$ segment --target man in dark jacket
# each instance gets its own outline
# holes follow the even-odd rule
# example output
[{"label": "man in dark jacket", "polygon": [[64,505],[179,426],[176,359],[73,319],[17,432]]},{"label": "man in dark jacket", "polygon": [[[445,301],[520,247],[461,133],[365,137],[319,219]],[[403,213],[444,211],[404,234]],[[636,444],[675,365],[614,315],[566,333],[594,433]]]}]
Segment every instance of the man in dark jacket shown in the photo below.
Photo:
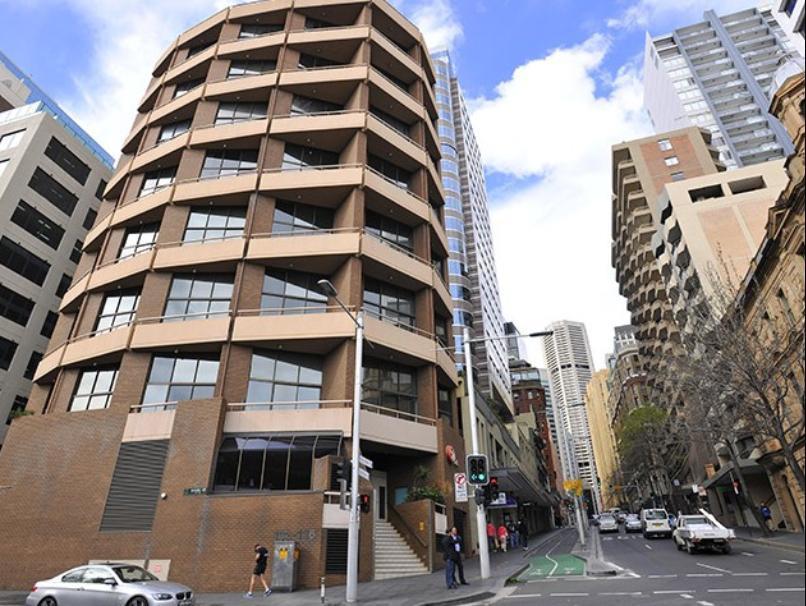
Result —
[{"label": "man in dark jacket", "polygon": [[461,556],[463,549],[463,541],[456,527],[452,527],[448,535],[446,535],[442,542],[443,558],[446,564],[445,576],[447,588],[450,589],[457,588],[456,575],[458,570],[459,582],[463,585],[468,585],[464,575],[463,564]]}]

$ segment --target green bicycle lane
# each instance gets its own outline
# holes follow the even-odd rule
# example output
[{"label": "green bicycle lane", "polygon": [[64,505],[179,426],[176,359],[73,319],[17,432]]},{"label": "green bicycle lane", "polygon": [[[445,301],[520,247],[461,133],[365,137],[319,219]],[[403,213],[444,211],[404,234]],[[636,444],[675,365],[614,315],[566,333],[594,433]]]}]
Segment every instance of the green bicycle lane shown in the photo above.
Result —
[{"label": "green bicycle lane", "polygon": [[585,561],[573,555],[567,554],[559,554],[557,555],[549,555],[537,556],[530,558],[528,567],[516,578],[520,583],[543,578],[574,576],[583,576],[585,573]]}]

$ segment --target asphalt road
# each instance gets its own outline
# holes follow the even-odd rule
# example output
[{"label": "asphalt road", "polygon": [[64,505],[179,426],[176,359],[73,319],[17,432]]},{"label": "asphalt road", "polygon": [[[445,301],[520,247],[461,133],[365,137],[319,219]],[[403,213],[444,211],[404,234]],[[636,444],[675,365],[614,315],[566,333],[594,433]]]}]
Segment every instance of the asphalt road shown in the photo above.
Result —
[{"label": "asphalt road", "polygon": [[[654,606],[802,606],[804,602],[804,588],[806,561],[803,554],[736,540],[732,555],[701,553],[691,555],[677,550],[670,539],[645,539],[639,534],[626,535],[622,533],[601,536],[603,559],[621,568],[621,572],[615,577],[577,577],[540,579],[517,586],[510,594],[498,600],[497,606],[578,606],[623,606],[650,604]],[[551,555],[560,553],[556,548]]]}]

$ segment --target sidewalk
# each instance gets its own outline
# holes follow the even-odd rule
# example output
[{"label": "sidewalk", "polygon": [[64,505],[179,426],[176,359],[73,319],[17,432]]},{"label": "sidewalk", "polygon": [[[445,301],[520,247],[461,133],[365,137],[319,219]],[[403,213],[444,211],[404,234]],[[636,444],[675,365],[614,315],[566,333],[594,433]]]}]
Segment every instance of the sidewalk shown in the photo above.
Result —
[{"label": "sidewalk", "polygon": [[586,561],[586,571],[589,576],[610,576],[615,575],[619,572],[619,568],[603,559],[603,554],[600,536],[597,530],[590,525],[586,530],[586,543],[584,547],[577,541],[571,553],[576,556]]},{"label": "sidewalk", "polygon": [[744,527],[738,527],[734,529],[737,539],[745,541],[778,548],[802,553],[806,552],[804,532],[797,533],[783,530],[774,531],[770,537],[765,537],[760,529]]},{"label": "sidewalk", "polygon": [[[491,577],[483,582],[479,578],[479,566],[478,557],[465,561],[465,575],[470,585],[449,591],[445,588],[444,574],[443,570],[427,575],[361,583],[358,588],[359,603],[363,605],[384,606],[432,606],[452,604],[469,604],[489,598],[502,588],[508,578],[526,564],[525,558],[535,549],[558,534],[563,529],[555,529],[531,538],[529,551],[515,550],[502,554],[491,554]],[[267,599],[260,597],[246,599],[240,594],[197,594],[197,606],[242,606],[259,603],[278,604],[285,606],[314,606],[321,603],[319,590],[306,590],[292,593],[276,593]],[[326,606],[339,606],[344,604],[344,585],[327,588],[325,602]]]}]

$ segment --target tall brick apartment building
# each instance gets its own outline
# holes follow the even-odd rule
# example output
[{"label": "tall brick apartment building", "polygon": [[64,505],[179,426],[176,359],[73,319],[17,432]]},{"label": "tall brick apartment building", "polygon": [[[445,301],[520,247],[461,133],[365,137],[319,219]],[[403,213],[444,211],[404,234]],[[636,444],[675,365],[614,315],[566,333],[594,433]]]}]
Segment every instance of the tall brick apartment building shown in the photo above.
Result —
[{"label": "tall brick apartment building", "polygon": [[[361,492],[373,496],[371,512],[362,516],[360,579],[389,575],[380,563],[390,541],[373,541],[380,532],[393,535],[421,569],[438,567],[436,536],[452,523],[464,523],[467,505],[453,503],[452,481],[464,458],[454,394],[458,378],[451,345],[451,297],[445,281],[448,246],[445,234],[433,67],[420,32],[385,0],[267,0],[227,8],[185,32],[159,57],[93,228],[89,231],[75,279],[64,297],[52,341],[38,369],[28,409],[38,414],[13,421],[0,458],[0,587],[20,587],[91,559],[158,560],[171,578],[202,590],[239,590],[251,564],[253,543],[293,538],[300,549],[300,585],[344,580],[347,518],[334,500],[333,459],[350,452],[354,340],[352,320],[315,288],[321,277],[332,281],[346,305],[367,312],[363,368],[362,453],[375,462],[371,483],[362,481]],[[445,495],[445,506],[410,498],[414,488],[431,483]]]}]

